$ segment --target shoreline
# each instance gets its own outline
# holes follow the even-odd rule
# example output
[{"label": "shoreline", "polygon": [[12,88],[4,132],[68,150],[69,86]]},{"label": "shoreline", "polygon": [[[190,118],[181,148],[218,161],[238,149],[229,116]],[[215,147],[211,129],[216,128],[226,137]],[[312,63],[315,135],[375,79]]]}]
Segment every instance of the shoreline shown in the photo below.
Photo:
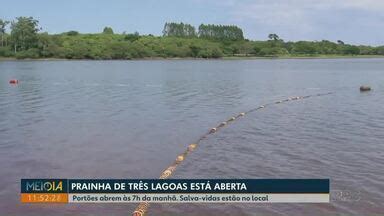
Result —
[{"label": "shoreline", "polygon": [[269,57],[249,56],[236,56],[222,57],[222,59],[234,60],[249,59],[365,59],[380,58],[384,58],[384,55],[319,55],[317,56],[283,56]]},{"label": "shoreline", "polygon": [[147,57],[143,58],[123,59],[77,59],[55,58],[30,58],[20,59],[13,57],[0,57],[0,62],[3,61],[124,61],[157,60],[267,60],[290,59],[379,59],[384,58],[384,55],[328,55],[330,56],[324,55],[320,55],[316,56],[226,56],[218,58],[205,58],[183,57],[166,58],[160,57]]}]

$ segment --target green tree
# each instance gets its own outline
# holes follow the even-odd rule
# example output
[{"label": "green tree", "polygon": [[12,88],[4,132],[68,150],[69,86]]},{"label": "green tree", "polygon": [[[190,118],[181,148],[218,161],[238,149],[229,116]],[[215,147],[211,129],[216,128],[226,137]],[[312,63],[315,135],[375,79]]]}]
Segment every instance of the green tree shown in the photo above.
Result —
[{"label": "green tree", "polygon": [[316,54],[318,50],[316,48],[315,44],[312,42],[304,41],[301,41],[294,43],[291,52],[293,54],[304,54],[311,55]]},{"label": "green tree", "polygon": [[384,46],[378,46],[380,47],[376,47],[375,50],[375,54],[380,55],[384,55]]},{"label": "green tree", "polygon": [[196,32],[195,27],[189,24],[180,23],[176,23],[170,22],[172,23],[165,23],[163,30],[163,36],[182,37],[196,37]]},{"label": "green tree", "polygon": [[268,37],[270,40],[276,41],[280,40],[279,36],[277,34],[273,33],[274,34],[269,34]]},{"label": "green tree", "polygon": [[263,48],[259,51],[259,55],[264,56],[278,56],[285,55],[289,54],[287,50],[285,48],[275,47],[264,47],[266,48]]},{"label": "green tree", "polygon": [[0,31],[1,35],[2,39],[1,37],[2,43],[1,41],[2,48],[4,45],[4,37],[6,29],[6,27],[9,23],[9,21],[7,21],[0,19]]},{"label": "green tree", "polygon": [[79,35],[79,32],[77,31],[72,30],[65,33],[65,34],[69,36],[75,36]]},{"label": "green tree", "polygon": [[103,34],[114,34],[113,29],[110,27],[105,27],[103,30]]},{"label": "green tree", "polygon": [[316,47],[318,53],[326,55],[328,54],[335,55],[333,54],[338,54],[338,44],[335,43],[327,40],[323,40],[320,42],[318,42],[314,44]]},{"label": "green tree", "polygon": [[235,41],[240,40],[244,40],[243,32],[242,29],[236,26],[232,25],[214,25],[210,24],[206,25],[202,23],[199,27],[198,34],[200,38],[208,39],[221,40],[221,41],[226,40],[231,40]]},{"label": "green tree", "polygon": [[342,54],[349,55],[356,55],[360,54],[360,50],[357,46],[349,45],[343,45],[342,50]]},{"label": "green tree", "polygon": [[32,17],[17,17],[16,20],[11,23],[11,38],[15,53],[19,50],[26,50],[30,48],[36,47],[37,45],[38,38],[37,37],[37,33],[40,29],[38,27],[38,21],[36,20]]},{"label": "green tree", "polygon": [[54,40],[57,38],[51,36],[46,32],[38,34],[38,38],[37,47],[40,52],[40,55],[43,57],[55,57],[53,56],[60,54],[57,52],[60,52],[59,43],[59,42]]},{"label": "green tree", "polygon": [[139,39],[140,37],[140,36],[139,32],[136,32],[132,34],[127,34],[124,36],[124,40],[126,40],[132,42],[133,42]]}]

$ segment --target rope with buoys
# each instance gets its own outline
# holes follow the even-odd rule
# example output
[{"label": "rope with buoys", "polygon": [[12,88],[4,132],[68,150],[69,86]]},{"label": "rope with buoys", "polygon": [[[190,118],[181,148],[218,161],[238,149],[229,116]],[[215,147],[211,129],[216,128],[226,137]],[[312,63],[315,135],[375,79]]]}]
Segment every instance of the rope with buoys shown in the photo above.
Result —
[{"label": "rope with buoys", "polygon": [[[199,143],[210,135],[216,133],[222,128],[248,114],[275,104],[279,104],[297,100],[306,99],[312,97],[316,97],[328,95],[333,94],[333,92],[311,95],[304,96],[290,97],[284,100],[281,100],[274,102],[262,105],[253,109],[249,110],[246,112],[242,112],[236,115],[221,123],[217,126],[212,128],[205,134],[200,137],[195,143],[189,144],[186,150],[182,154],[178,155],[173,163],[161,173],[159,179],[166,179],[170,177],[175,171],[178,165],[182,163],[188,155],[196,149]],[[135,216],[144,216],[149,208],[149,202],[141,202],[136,208],[132,215]]]}]

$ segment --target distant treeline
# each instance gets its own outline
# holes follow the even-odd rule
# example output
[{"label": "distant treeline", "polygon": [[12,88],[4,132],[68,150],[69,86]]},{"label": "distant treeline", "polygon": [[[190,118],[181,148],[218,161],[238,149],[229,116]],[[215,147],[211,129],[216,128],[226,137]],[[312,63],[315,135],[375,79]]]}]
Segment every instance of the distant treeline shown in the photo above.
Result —
[{"label": "distant treeline", "polygon": [[[211,25],[201,24],[197,30],[191,24],[177,23],[166,23],[163,30],[163,36],[143,35],[137,33],[128,33],[116,34],[111,27],[105,27],[101,33],[91,34],[82,34],[76,31],[71,31],[59,34],[49,34],[41,31],[37,20],[31,17],[17,17],[14,21],[10,22],[0,19],[0,32],[1,36],[0,57],[31,58],[55,58],[78,59],[124,59],[147,58],[172,58],[176,57],[185,58],[217,58],[229,56],[258,56],[262,57],[287,56],[333,56],[340,55],[344,56],[361,55],[384,55],[384,46],[375,47],[369,46],[358,46],[346,44],[342,41],[333,42],[325,40],[321,41],[309,41],[285,42],[276,34],[270,34],[267,41],[251,41],[244,38],[242,29],[236,26],[228,25]],[[6,31],[8,24],[10,31]]]},{"label": "distant treeline", "polygon": [[207,24],[209,25],[201,24],[198,29],[198,32],[196,32],[195,27],[189,24],[179,23],[166,23],[163,32],[163,36],[178,37],[188,37],[186,38],[197,37],[206,39],[221,40],[231,40],[235,41],[238,40],[244,40],[243,32],[241,28],[233,25],[217,25]]}]

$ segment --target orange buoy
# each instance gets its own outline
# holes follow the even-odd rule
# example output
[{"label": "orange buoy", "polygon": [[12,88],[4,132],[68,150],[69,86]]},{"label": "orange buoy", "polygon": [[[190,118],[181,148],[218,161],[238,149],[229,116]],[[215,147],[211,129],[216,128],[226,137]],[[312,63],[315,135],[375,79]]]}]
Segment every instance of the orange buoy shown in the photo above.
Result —
[{"label": "orange buoy", "polygon": [[16,79],[12,79],[8,82],[11,84],[18,84],[18,80]]}]

